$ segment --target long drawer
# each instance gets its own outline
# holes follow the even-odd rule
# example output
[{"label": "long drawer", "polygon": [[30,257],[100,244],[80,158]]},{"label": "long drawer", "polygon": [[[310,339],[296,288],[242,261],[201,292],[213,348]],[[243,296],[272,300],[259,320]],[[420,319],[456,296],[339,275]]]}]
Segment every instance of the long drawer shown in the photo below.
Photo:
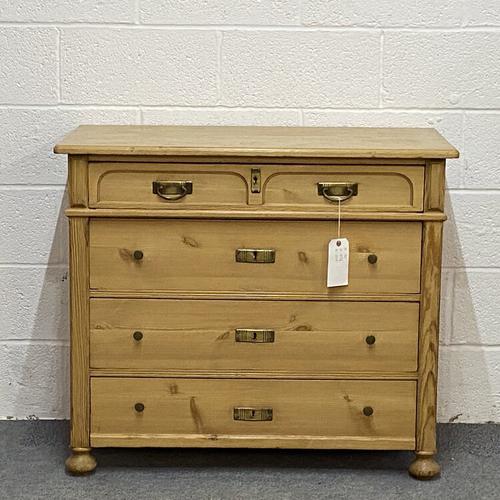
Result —
[{"label": "long drawer", "polygon": [[154,220],[92,219],[90,225],[90,287],[95,290],[195,292],[211,291],[337,294],[348,293],[364,294],[415,293],[420,292],[420,266],[421,222],[347,222],[342,225],[342,235],[350,241],[349,286],[328,289],[326,285],[328,244],[336,235],[336,223],[327,221],[296,221],[172,220],[164,219]]},{"label": "long drawer", "polygon": [[92,368],[160,370],[227,370],[317,373],[339,371],[415,371],[417,367],[417,345],[419,305],[414,303],[299,301],[110,299],[91,299],[90,304],[90,363]]},{"label": "long drawer", "polygon": [[[257,204],[269,209],[288,210],[320,210],[335,207],[336,202],[328,198],[335,192],[332,183],[355,184],[355,193],[342,203],[346,210],[393,211],[422,212],[423,201],[424,167],[415,165],[264,165],[155,163],[111,162],[90,162],[89,167],[89,205],[95,208],[146,208],[150,209],[207,208],[243,208]],[[326,185],[326,190],[318,189],[318,185]]]},{"label": "long drawer", "polygon": [[236,445],[299,447],[332,447],[406,449],[414,449],[416,384],[412,381],[298,380],[179,379],[169,378],[103,378],[91,378],[91,446],[213,446]]}]

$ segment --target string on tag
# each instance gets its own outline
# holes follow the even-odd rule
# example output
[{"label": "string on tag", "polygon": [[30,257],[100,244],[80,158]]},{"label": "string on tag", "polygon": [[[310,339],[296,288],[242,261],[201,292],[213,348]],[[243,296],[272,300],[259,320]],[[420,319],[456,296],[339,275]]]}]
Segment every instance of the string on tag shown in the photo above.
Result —
[{"label": "string on tag", "polygon": [[340,239],[341,231],[341,201],[342,200],[338,199],[338,233],[337,238]]}]

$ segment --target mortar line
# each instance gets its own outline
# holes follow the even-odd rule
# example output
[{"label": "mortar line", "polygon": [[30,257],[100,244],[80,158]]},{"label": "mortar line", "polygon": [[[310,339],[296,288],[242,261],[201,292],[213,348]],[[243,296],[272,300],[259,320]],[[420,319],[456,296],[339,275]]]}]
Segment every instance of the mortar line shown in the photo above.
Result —
[{"label": "mortar line", "polygon": [[214,24],[210,25],[202,24],[162,24],[158,23],[144,24],[137,24],[133,21],[115,22],[66,22],[36,21],[32,22],[24,21],[1,21],[0,27],[52,27],[71,28],[142,29],[173,31],[177,30],[200,31],[220,30],[227,31],[239,30],[244,31],[285,31],[312,32],[376,32],[382,29],[386,31],[411,32],[454,32],[458,33],[469,32],[500,32],[500,27],[495,25],[462,26],[458,25],[454,26],[389,26],[383,25],[369,26],[365,25],[349,26],[323,26],[319,25],[309,26],[294,24],[262,25],[256,24],[232,24],[228,25]]},{"label": "mortar line", "polygon": [[379,84],[378,107],[383,109],[383,83],[384,73],[383,69],[384,57],[384,30],[382,29],[380,33],[379,50],[380,51],[379,56]]},{"label": "mortar line", "polygon": [[41,191],[45,190],[60,191],[65,191],[66,187],[64,184],[0,184],[0,191],[21,191],[28,190]]},{"label": "mortar line", "polygon": [[474,343],[470,344],[468,343],[462,344],[458,344],[441,344],[441,348],[447,349],[452,348],[449,350],[465,350],[469,349],[472,351],[486,351],[493,352],[500,351],[500,345],[496,344],[484,344]]},{"label": "mortar line", "polygon": [[462,110],[461,117],[461,129],[460,133],[461,145],[463,153],[462,154],[465,159],[463,163],[463,168],[460,172],[460,179],[459,179],[461,187],[464,189],[467,170],[467,154],[466,152],[467,148],[465,142],[465,134],[466,118],[466,114],[465,110]]},{"label": "mortar line", "polygon": [[500,267],[492,266],[494,267],[480,266],[464,266],[458,267],[443,266],[442,270],[451,271],[455,271],[455,275],[458,272],[462,273],[475,272],[481,273],[484,272],[488,272],[494,274],[500,273]]},{"label": "mortar line", "polygon": [[216,76],[217,98],[217,106],[219,106],[221,102],[222,98],[222,58],[223,36],[223,32],[218,30],[216,33],[216,49],[217,53],[216,55],[217,59],[216,64]]},{"label": "mortar line", "polygon": [[446,190],[447,192],[461,194],[469,194],[473,193],[488,194],[493,194],[498,193],[499,190],[500,192],[500,187],[496,188],[470,188],[472,189],[464,188],[450,188]]},{"label": "mortar line", "polygon": [[5,339],[0,339],[0,345],[4,344],[23,345],[29,345],[27,346],[36,345],[51,345],[58,346],[69,347],[69,340],[55,339],[46,339],[42,338],[38,339],[11,339],[7,338]]},{"label": "mortar line", "polygon": [[7,263],[0,263],[0,269],[53,269],[68,270],[68,263],[11,263],[5,262]]},{"label": "mortar line", "polygon": [[134,13],[135,17],[134,24],[139,25],[141,24],[140,19],[140,0],[135,0],[134,4],[134,8],[135,12]]},{"label": "mortar line", "polygon": [[452,291],[450,299],[450,317],[449,319],[450,323],[450,328],[449,330],[450,334],[449,339],[451,343],[451,341],[453,337],[454,327],[455,304],[455,290],[456,274],[456,270],[452,268],[451,273],[451,289]]},{"label": "mortar line", "polygon": [[56,73],[56,85],[57,99],[58,103],[61,103],[62,97],[61,67],[61,29],[57,28],[56,47],[57,58]]},{"label": "mortar line", "polygon": [[472,108],[462,107],[458,108],[404,107],[386,107],[382,108],[374,107],[365,107],[347,108],[331,106],[332,107],[320,107],[304,108],[280,106],[242,106],[220,105],[215,104],[211,105],[153,104],[125,104],[81,103],[61,103],[55,104],[20,104],[0,103],[0,109],[33,109],[38,110],[51,109],[56,110],[60,109],[77,110],[89,109],[118,110],[135,110],[139,106],[145,109],[152,108],[156,108],[172,110],[181,109],[204,110],[214,110],[223,109],[227,110],[256,111],[268,110],[297,111],[301,109],[305,112],[325,113],[332,112],[343,112],[356,114],[365,113],[372,113],[377,114],[382,113],[437,113],[458,114],[462,113],[477,114],[496,114],[500,112],[500,107],[480,108]]}]

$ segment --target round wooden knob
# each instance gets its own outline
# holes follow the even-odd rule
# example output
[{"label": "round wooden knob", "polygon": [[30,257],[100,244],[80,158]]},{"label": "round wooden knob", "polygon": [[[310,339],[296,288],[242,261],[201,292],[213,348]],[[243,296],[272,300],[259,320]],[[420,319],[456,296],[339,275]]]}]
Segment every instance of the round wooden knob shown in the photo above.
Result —
[{"label": "round wooden knob", "polygon": [[365,340],[368,345],[373,345],[376,341],[376,337],[372,335],[368,335]]},{"label": "round wooden knob", "polygon": [[135,331],[133,334],[133,336],[134,340],[139,341],[141,341],[143,337],[143,333],[140,331]]},{"label": "round wooden knob", "polygon": [[373,254],[369,254],[371,255],[368,255],[368,261],[370,264],[374,264],[376,263],[378,259],[377,255]]},{"label": "round wooden knob", "polygon": [[366,416],[372,416],[374,411],[372,407],[368,406],[363,408],[363,414]]},{"label": "round wooden knob", "polygon": [[134,406],[135,411],[141,413],[139,412],[143,412],[145,407],[143,403],[136,403]]},{"label": "round wooden knob", "polygon": [[136,250],[133,252],[133,256],[135,260],[139,260],[143,259],[143,252],[140,250]]}]

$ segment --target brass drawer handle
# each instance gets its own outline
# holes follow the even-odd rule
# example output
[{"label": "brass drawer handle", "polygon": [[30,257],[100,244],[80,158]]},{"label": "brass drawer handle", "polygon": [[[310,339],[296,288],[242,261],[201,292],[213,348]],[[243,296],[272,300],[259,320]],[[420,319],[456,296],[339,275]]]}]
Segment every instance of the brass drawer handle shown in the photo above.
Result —
[{"label": "brass drawer handle", "polygon": [[318,195],[323,197],[329,201],[335,202],[344,201],[358,194],[358,184],[349,182],[318,182],[317,185],[318,191]]},{"label": "brass drawer handle", "polygon": [[152,184],[152,192],[157,195],[168,201],[174,201],[179,200],[189,194],[192,194],[193,190],[192,181],[154,181]]},{"label": "brass drawer handle", "polygon": [[236,262],[245,263],[274,263],[276,251],[273,249],[237,249],[235,252],[235,256]]},{"label": "brass drawer handle", "polygon": [[241,421],[273,421],[273,408],[263,408],[241,407],[235,407],[233,410],[233,419]]},{"label": "brass drawer handle", "polygon": [[261,343],[274,343],[275,335],[274,330],[270,329],[245,329],[241,328],[235,330],[235,342]]}]

